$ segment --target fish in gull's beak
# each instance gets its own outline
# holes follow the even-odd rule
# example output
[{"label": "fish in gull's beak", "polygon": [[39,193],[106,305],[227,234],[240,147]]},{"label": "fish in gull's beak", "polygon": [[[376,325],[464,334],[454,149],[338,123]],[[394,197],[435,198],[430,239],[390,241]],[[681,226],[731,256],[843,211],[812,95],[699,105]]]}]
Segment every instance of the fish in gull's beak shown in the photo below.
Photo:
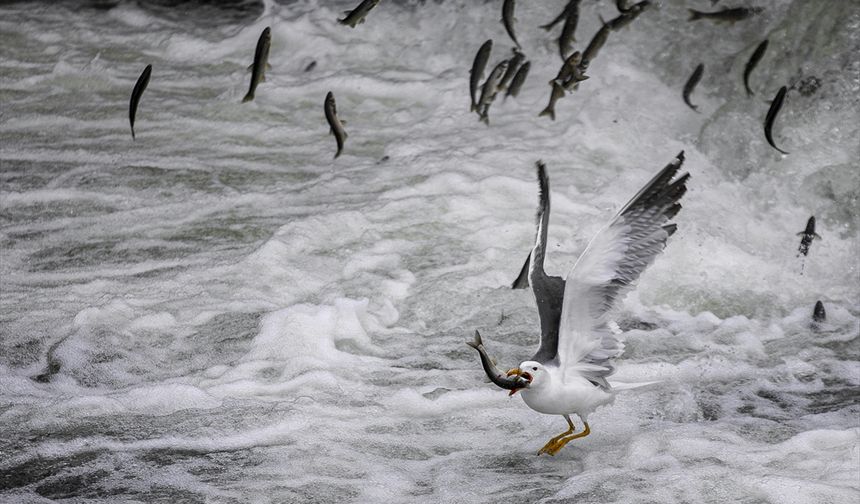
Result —
[{"label": "fish in gull's beak", "polygon": [[[518,378],[522,378],[527,380],[530,384],[533,378],[532,375],[527,372],[525,372],[518,368],[515,368],[508,371],[507,374],[508,377],[512,376],[516,376]],[[514,388],[509,392],[509,396],[513,395],[522,388]]]}]

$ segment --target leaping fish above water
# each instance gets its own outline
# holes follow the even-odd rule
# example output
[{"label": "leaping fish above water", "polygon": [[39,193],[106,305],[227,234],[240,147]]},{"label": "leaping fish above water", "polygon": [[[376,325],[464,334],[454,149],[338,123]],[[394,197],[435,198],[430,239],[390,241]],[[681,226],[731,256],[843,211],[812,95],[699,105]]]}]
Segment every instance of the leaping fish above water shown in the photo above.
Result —
[{"label": "leaping fish above water", "polygon": [[508,60],[503,60],[494,68],[482,87],[481,96],[478,103],[477,110],[481,121],[489,125],[488,109],[494,100],[499,90],[499,85],[508,65]]},{"label": "leaping fish above water", "polygon": [[130,100],[129,112],[129,116],[132,138],[135,139],[134,125],[138,106],[141,97],[149,82],[152,68],[152,64],[148,64],[139,77],[133,89]]},{"label": "leaping fish above water", "polygon": [[704,65],[700,63],[689,78],[684,87],[683,92],[683,100],[693,110],[698,112],[697,107],[690,102],[690,96],[702,77],[704,69]]},{"label": "leaping fish above water", "polygon": [[333,94],[330,90],[325,98],[324,107],[325,116],[330,127],[330,133],[335,136],[337,146],[337,150],[334,158],[338,158],[343,149],[347,133],[344,129],[342,121],[338,118],[335,99]]},{"label": "leaping fish above water", "polygon": [[518,94],[528,75],[530,68],[530,62],[527,61],[521,65],[510,84],[506,92],[505,99],[509,96],[517,97]]},{"label": "leaping fish above water", "polygon": [[826,311],[822,301],[818,300],[815,304],[812,317],[812,321],[817,324],[826,322]]},{"label": "leaping fish above water", "polygon": [[787,90],[787,86],[782,86],[779,90],[776,96],[772,102],[766,116],[764,127],[764,130],[766,139],[771,146],[783,154],[787,154],[789,153],[777,147],[774,142],[772,135],[772,129],[776,119],[776,117],[782,107]]},{"label": "leaping fish above water", "polygon": [[506,31],[512,40],[519,49],[521,47],[516,38],[513,25],[515,21],[514,15],[515,5],[515,0],[504,0],[502,12],[502,22]]},{"label": "leaping fish above water", "polygon": [[514,54],[508,62],[507,68],[500,81],[499,86],[499,91],[505,90],[519,69],[522,62],[525,58],[524,54],[514,49]]},{"label": "leaping fish above water", "polygon": [[802,236],[802,238],[798,250],[798,257],[802,255],[807,257],[812,243],[815,238],[822,240],[821,236],[816,233],[815,228],[816,224],[815,217],[811,216],[808,220],[804,231],[797,233],[797,236]]},{"label": "leaping fish above water", "polygon": [[268,58],[271,42],[271,32],[270,27],[266,27],[261,34],[256,45],[254,60],[251,67],[252,72],[250,86],[249,90],[242,100],[243,103],[255,99],[255,91],[260,82],[265,82],[265,71],[268,65]]},{"label": "leaping fish above water", "polygon": [[560,55],[563,60],[567,58],[569,52],[570,52],[572,43],[576,41],[575,36],[575,32],[578,24],[579,16],[579,6],[578,2],[572,2],[570,6],[565,9],[565,16],[562,30],[558,40],[558,44]]},{"label": "leaping fish above water", "polygon": [[689,21],[695,21],[701,19],[709,19],[718,22],[727,22],[732,23],[743,20],[763,12],[763,8],[757,7],[739,7],[737,8],[723,8],[722,10],[713,12],[704,12],[692,9],[687,9],[690,13]]},{"label": "leaping fish above water", "polygon": [[768,40],[766,39],[760,43],[752,54],[748,62],[746,63],[743,75],[743,80],[747,96],[751,96],[754,94],[749,85],[749,77],[756,66],[763,56],[768,46]]},{"label": "leaping fish above water", "polygon": [[380,0],[363,0],[356,8],[351,11],[345,11],[346,17],[338,20],[339,23],[354,28],[358,24],[364,23],[366,15],[378,4]]},{"label": "leaping fish above water", "polygon": [[478,111],[478,102],[477,91],[491,53],[493,44],[492,40],[488,39],[479,49],[475,57],[470,73],[470,81],[471,111]]}]

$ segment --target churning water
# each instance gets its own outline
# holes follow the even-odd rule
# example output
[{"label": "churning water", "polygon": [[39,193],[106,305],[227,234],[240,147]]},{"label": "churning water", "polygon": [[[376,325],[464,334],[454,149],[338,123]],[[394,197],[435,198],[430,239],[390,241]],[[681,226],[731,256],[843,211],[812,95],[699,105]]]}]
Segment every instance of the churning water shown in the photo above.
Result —
[{"label": "churning water", "polygon": [[[187,2],[3,3],[0,17],[0,502],[517,502],[842,503],[858,501],[860,461],[860,281],[858,107],[860,97],[860,9],[855,1],[755,0],[764,13],[733,25],[687,21],[686,6],[710,10],[706,0],[665,0],[610,37],[579,90],[558,102],[556,122],[540,117],[560,62],[553,33],[539,29],[563,8],[564,0],[517,3],[517,34],[533,70],[518,98],[493,104],[488,128],[469,112],[468,73],[476,50],[487,37],[496,40],[491,64],[511,54],[498,1],[381,2],[355,30],[334,21],[358,1],[205,6]],[[627,345],[616,379],[662,383],[624,395],[589,418],[593,433],[552,457],[534,455],[547,439],[567,428],[562,418],[538,414],[484,381],[476,353],[464,344],[478,328],[501,366],[512,366],[533,353],[539,331],[532,294],[509,289],[533,241],[537,189],[534,161],[546,161],[552,184],[549,272],[564,276],[592,235],[653,175],[682,149],[692,176],[674,237],[617,314]],[[272,27],[271,70],[251,104],[242,104],[257,38],[266,25]],[[616,16],[614,2],[583,0],[575,47],[581,50],[605,19]],[[333,91],[350,137],[339,159],[321,107],[327,91]],[[781,85],[793,85],[773,131],[784,157],[765,143],[762,127],[769,101]],[[154,68],[139,108],[133,142],[127,120],[129,94],[144,65]],[[744,64],[763,37],[771,44],[750,80],[756,96],[747,98],[741,80]],[[692,96],[700,114],[684,106],[680,91],[696,64],[705,63],[705,75]],[[808,216],[816,215],[819,235],[805,261],[795,255]],[[822,299],[829,319],[815,329],[810,325],[813,304]]]}]

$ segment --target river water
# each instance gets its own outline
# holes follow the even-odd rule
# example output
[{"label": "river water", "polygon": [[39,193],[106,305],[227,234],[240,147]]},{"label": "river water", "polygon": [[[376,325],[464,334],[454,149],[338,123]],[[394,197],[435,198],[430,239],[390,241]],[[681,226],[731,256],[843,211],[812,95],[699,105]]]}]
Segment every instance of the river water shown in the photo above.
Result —
[{"label": "river water", "polygon": [[[532,69],[519,98],[494,103],[487,127],[469,112],[468,79],[472,58],[484,39],[495,39],[491,64],[511,54],[498,2],[381,2],[355,30],[334,22],[356,2],[227,3],[211,6],[188,2],[11,2],[0,9],[0,502],[309,502],[844,503],[858,500],[860,461],[860,202],[860,10],[856,2],[755,1],[765,12],[739,23],[687,22],[687,6],[711,11],[710,1],[665,0],[610,37],[579,90],[558,102],[556,121],[539,116],[560,63],[553,33],[539,29],[562,9],[565,1],[518,2],[516,30]],[[534,162],[546,161],[552,185],[548,271],[564,276],[591,237],[649,178],[683,149],[691,179],[670,245],[623,303],[616,318],[627,344],[615,379],[661,383],[624,394],[589,418],[593,432],[553,457],[535,455],[544,442],[567,427],[562,417],[540,415],[485,381],[474,351],[463,344],[477,328],[502,367],[530,357],[537,342],[537,314],[529,291],[509,289],[533,240],[537,189]],[[272,28],[271,66],[252,103],[242,104],[257,38],[266,25]],[[575,47],[582,49],[605,19],[616,16],[614,2],[583,0]],[[349,136],[339,159],[321,107],[332,90]],[[762,128],[769,101],[781,85],[792,85],[773,132],[784,157],[766,143]],[[146,63],[154,66],[131,139],[127,116],[130,91]],[[771,44],[750,80],[756,96],[746,97],[741,78],[747,58],[765,36]],[[680,90],[698,62],[705,64],[705,75],[691,97],[699,113],[683,104]],[[797,257],[799,233],[814,214],[819,235],[807,258]],[[827,308],[827,321],[813,327],[810,314],[817,299]]]}]

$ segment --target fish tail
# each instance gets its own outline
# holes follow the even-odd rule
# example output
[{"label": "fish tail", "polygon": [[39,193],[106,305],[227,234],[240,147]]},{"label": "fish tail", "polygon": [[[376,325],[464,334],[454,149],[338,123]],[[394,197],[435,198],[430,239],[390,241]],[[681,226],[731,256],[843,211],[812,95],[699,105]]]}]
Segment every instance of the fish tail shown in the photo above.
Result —
[{"label": "fish tail", "polygon": [[135,139],[135,133],[132,125],[131,130],[131,134],[134,141]]},{"label": "fish tail", "polygon": [[253,100],[255,97],[254,93],[251,91],[249,91],[244,97],[242,100],[242,103],[248,102]]},{"label": "fish tail", "polygon": [[540,112],[538,117],[547,116],[549,116],[551,120],[555,121],[555,114],[554,109],[548,106],[541,112]]},{"label": "fish tail", "polygon": [[687,9],[690,13],[690,18],[689,16],[688,21],[694,21],[698,20],[702,18],[702,13],[698,11],[691,9]]}]

